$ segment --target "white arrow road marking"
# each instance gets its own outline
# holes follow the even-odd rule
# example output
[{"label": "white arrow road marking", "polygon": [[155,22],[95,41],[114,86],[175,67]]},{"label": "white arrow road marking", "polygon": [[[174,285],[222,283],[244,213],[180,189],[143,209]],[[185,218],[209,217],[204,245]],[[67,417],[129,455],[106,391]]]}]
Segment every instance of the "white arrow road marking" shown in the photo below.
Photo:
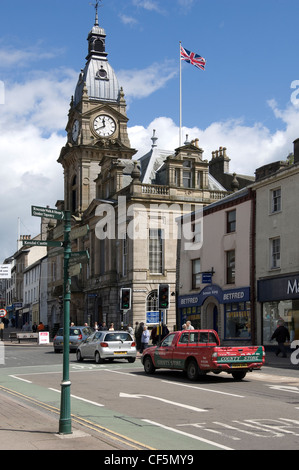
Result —
[{"label": "white arrow road marking", "polygon": [[120,392],[119,396],[125,398],[147,398],[160,401],[176,406],[194,411],[199,412],[206,412],[209,410],[202,409],[188,405],[176,402],[175,402],[165,399],[153,396],[146,395],[140,394],[128,394]]},{"label": "white arrow road marking", "polygon": [[233,397],[244,398],[244,396],[239,395],[221,391],[217,390],[209,389],[196,386],[192,385],[188,385],[183,383],[175,382],[164,380],[161,381],[170,384],[177,385],[190,388],[194,388],[198,390],[202,390],[208,392],[216,393],[224,395],[232,396]]}]

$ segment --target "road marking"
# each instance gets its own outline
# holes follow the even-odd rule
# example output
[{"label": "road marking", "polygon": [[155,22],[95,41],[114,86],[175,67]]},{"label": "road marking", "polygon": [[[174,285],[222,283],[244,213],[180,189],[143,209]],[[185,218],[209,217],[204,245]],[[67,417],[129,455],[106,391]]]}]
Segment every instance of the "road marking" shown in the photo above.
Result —
[{"label": "road marking", "polygon": [[203,390],[203,391],[216,393],[224,395],[233,396],[231,397],[246,398],[243,396],[226,392],[218,391],[219,390],[208,389],[200,387],[194,385],[190,385],[181,383],[164,380],[161,381],[170,384],[177,385],[185,387],[192,388],[199,390]]},{"label": "road marking", "polygon": [[167,430],[187,437],[193,439],[203,442],[210,445],[215,446],[221,449],[226,450],[235,450],[231,448],[214,442],[189,433],[175,429],[171,427],[167,426],[161,424],[150,420],[144,419],[142,421],[152,425],[160,427]]},{"label": "road marking", "polygon": [[274,390],[286,391],[287,392],[294,393],[298,394],[299,392],[299,391],[298,387],[293,386],[275,385],[270,385],[268,384],[269,387]]},{"label": "road marking", "polygon": [[33,383],[31,381],[24,379],[21,378],[14,375],[10,375],[10,377],[15,378],[15,379],[29,383]]},{"label": "road marking", "polygon": [[175,402],[165,399],[153,396],[146,395],[142,394],[129,394],[120,392],[119,396],[123,398],[147,398],[159,401],[161,401],[168,404],[187,409],[198,412],[207,412],[208,410],[203,409],[191,406],[186,404]]},{"label": "road marking", "polygon": [[[71,397],[85,402],[96,406],[102,407],[106,406],[105,405],[85,399],[81,397],[76,396],[71,394]],[[53,388],[50,388],[48,389],[58,393],[61,393],[61,391]]]}]

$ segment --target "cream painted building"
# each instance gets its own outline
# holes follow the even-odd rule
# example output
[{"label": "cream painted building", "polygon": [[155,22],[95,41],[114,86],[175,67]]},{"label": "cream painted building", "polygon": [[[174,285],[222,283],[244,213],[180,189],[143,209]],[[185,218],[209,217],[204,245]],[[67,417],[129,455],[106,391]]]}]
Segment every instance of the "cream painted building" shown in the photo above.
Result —
[{"label": "cream painted building", "polygon": [[256,333],[255,328],[254,304],[250,287],[251,283],[251,258],[250,253],[254,228],[252,217],[254,198],[251,190],[244,188],[225,198],[204,208],[202,212],[192,214],[194,230],[198,237],[194,239],[193,246],[182,239],[179,245],[178,256],[178,277],[177,281],[178,303],[178,323],[180,327],[189,319],[194,327],[216,329],[223,343],[227,341],[231,344],[250,343],[255,340]]}]

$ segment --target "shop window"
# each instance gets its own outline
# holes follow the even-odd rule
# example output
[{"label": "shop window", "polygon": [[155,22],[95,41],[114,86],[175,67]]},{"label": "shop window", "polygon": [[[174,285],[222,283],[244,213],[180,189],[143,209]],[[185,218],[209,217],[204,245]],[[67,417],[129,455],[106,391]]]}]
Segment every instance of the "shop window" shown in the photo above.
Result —
[{"label": "shop window", "polygon": [[272,335],[277,327],[277,322],[283,320],[285,326],[289,330],[290,336],[290,342],[299,339],[299,300],[292,300],[271,301],[263,303],[263,344],[267,344],[272,345],[276,344],[275,341],[271,341]]},{"label": "shop window", "polygon": [[231,303],[225,304],[225,339],[250,339],[251,335],[251,317],[250,302],[239,302],[235,303]]}]

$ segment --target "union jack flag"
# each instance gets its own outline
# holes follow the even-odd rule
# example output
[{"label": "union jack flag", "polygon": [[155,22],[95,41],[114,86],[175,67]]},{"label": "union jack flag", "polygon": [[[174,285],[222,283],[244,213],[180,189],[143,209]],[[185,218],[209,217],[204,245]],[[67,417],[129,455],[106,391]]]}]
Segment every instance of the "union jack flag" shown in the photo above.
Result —
[{"label": "union jack flag", "polygon": [[180,53],[181,59],[181,60],[185,61],[203,70],[205,70],[205,68],[206,60],[202,57],[199,55],[193,52],[191,52],[181,46],[180,45],[181,55]]}]

